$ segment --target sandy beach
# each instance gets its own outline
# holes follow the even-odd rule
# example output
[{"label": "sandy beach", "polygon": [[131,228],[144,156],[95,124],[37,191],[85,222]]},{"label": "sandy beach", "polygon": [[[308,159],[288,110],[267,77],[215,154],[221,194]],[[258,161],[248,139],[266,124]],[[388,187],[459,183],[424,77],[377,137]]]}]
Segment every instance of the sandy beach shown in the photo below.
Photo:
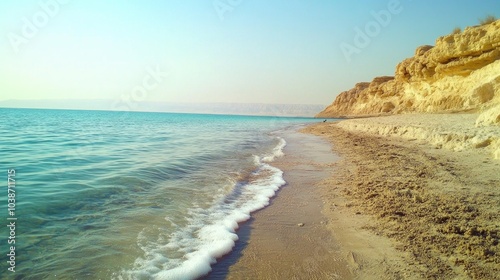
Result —
[{"label": "sandy beach", "polygon": [[[287,183],[268,207],[254,214],[250,237],[241,257],[229,270],[228,279],[250,278],[255,279],[326,279],[500,279],[500,247],[498,243],[500,228],[500,162],[496,158],[496,145],[500,132],[497,128],[474,129],[475,115],[452,115],[408,115],[348,120],[337,123],[322,123],[304,128],[302,132],[317,135],[329,141],[328,150],[323,142],[304,136],[293,136],[284,158],[276,164],[284,171]],[[474,145],[480,137],[488,144]]]},{"label": "sandy beach", "polygon": [[280,190],[269,206],[253,214],[249,241],[237,262],[230,267],[227,279],[343,279],[353,277],[347,266],[347,261],[338,254],[338,243],[330,233],[328,229],[328,217],[322,214],[324,206],[318,185],[321,180],[328,177],[331,169],[338,159],[331,151],[329,143],[323,139],[312,135],[293,132],[286,135],[287,143],[285,150],[285,156],[272,164],[284,171],[284,177],[287,182]]}]

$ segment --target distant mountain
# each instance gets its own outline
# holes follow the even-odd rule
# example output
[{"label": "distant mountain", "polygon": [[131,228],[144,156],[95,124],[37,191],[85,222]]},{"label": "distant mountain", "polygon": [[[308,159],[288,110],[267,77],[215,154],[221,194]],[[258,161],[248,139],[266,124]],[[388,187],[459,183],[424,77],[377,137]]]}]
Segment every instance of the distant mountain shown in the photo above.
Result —
[{"label": "distant mountain", "polygon": [[312,117],[319,111],[324,108],[324,105],[283,104],[235,103],[178,103],[156,102],[135,102],[128,103],[111,100],[8,100],[4,101],[0,101],[0,107],[9,108],[26,108],[49,109],[97,110],[112,111],[135,111],[158,112],[189,113],[218,114],[256,115],[275,116],[289,116]]}]

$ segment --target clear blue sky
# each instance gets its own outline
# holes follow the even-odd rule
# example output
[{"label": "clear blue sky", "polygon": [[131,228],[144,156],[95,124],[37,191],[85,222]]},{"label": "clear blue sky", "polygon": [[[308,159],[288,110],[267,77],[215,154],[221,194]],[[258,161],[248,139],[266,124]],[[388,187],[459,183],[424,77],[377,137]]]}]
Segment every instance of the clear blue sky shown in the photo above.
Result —
[{"label": "clear blue sky", "polygon": [[[436,37],[452,32],[453,28],[476,25],[479,19],[489,14],[500,17],[500,2],[496,0],[447,0],[439,1],[421,0],[308,1],[288,0],[194,0],[160,1],[42,0],[31,1],[6,0],[0,3],[0,100],[17,99],[115,99],[131,95],[138,100],[170,102],[221,102],[311,104],[330,104],[337,94],[352,87],[357,82],[371,80],[374,76],[393,75],[396,64],[404,58],[412,56],[417,45],[434,44]],[[391,14],[391,18],[385,26],[373,27],[371,40],[347,59],[340,47],[343,43],[355,46],[356,27],[364,30],[374,19],[373,13],[388,9],[388,5],[396,5],[399,12]],[[39,3],[48,3],[44,9]]]}]

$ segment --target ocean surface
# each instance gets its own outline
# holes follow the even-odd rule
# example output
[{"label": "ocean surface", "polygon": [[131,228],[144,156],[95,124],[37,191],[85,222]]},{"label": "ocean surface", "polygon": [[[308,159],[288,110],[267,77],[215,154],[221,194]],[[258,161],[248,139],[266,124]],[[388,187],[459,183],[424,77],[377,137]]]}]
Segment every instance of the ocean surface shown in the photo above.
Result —
[{"label": "ocean surface", "polygon": [[[2,191],[4,198],[0,199],[0,216],[5,225],[15,221],[14,238],[16,244],[8,244],[13,232],[7,226],[2,226],[0,244],[2,259],[0,270],[0,279],[194,279],[210,272],[217,259],[231,251],[238,239],[238,225],[249,219],[250,213],[266,206],[273,195],[284,183],[281,170],[273,167],[273,161],[282,155],[286,140],[281,136],[285,130],[319,120],[298,118],[95,111],[17,109],[0,108],[0,161],[2,168]],[[13,171],[11,189],[15,191],[15,207],[8,204],[7,189],[9,173]],[[10,271],[9,255],[15,245],[15,272]]]}]

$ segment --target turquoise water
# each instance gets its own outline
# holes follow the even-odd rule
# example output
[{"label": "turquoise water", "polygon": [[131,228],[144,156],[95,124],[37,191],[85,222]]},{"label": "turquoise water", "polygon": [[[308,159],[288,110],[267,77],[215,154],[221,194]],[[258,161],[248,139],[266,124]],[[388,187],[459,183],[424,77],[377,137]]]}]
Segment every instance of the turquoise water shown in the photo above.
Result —
[{"label": "turquoise water", "polygon": [[[276,136],[276,132],[309,122],[318,121],[313,119],[156,113],[17,109],[0,109],[0,155],[5,189],[7,188],[8,170],[15,170],[15,243],[15,273],[8,271],[10,246],[8,242],[9,229],[4,226],[1,233],[1,250],[3,258],[0,274],[5,279],[192,279],[207,274],[217,259],[230,251],[238,239],[237,232],[238,224],[248,219],[250,213],[265,206],[278,188],[284,184],[281,170],[272,166],[273,160],[281,155],[287,140]],[[0,208],[1,217],[5,224],[9,224],[7,190]]]}]

